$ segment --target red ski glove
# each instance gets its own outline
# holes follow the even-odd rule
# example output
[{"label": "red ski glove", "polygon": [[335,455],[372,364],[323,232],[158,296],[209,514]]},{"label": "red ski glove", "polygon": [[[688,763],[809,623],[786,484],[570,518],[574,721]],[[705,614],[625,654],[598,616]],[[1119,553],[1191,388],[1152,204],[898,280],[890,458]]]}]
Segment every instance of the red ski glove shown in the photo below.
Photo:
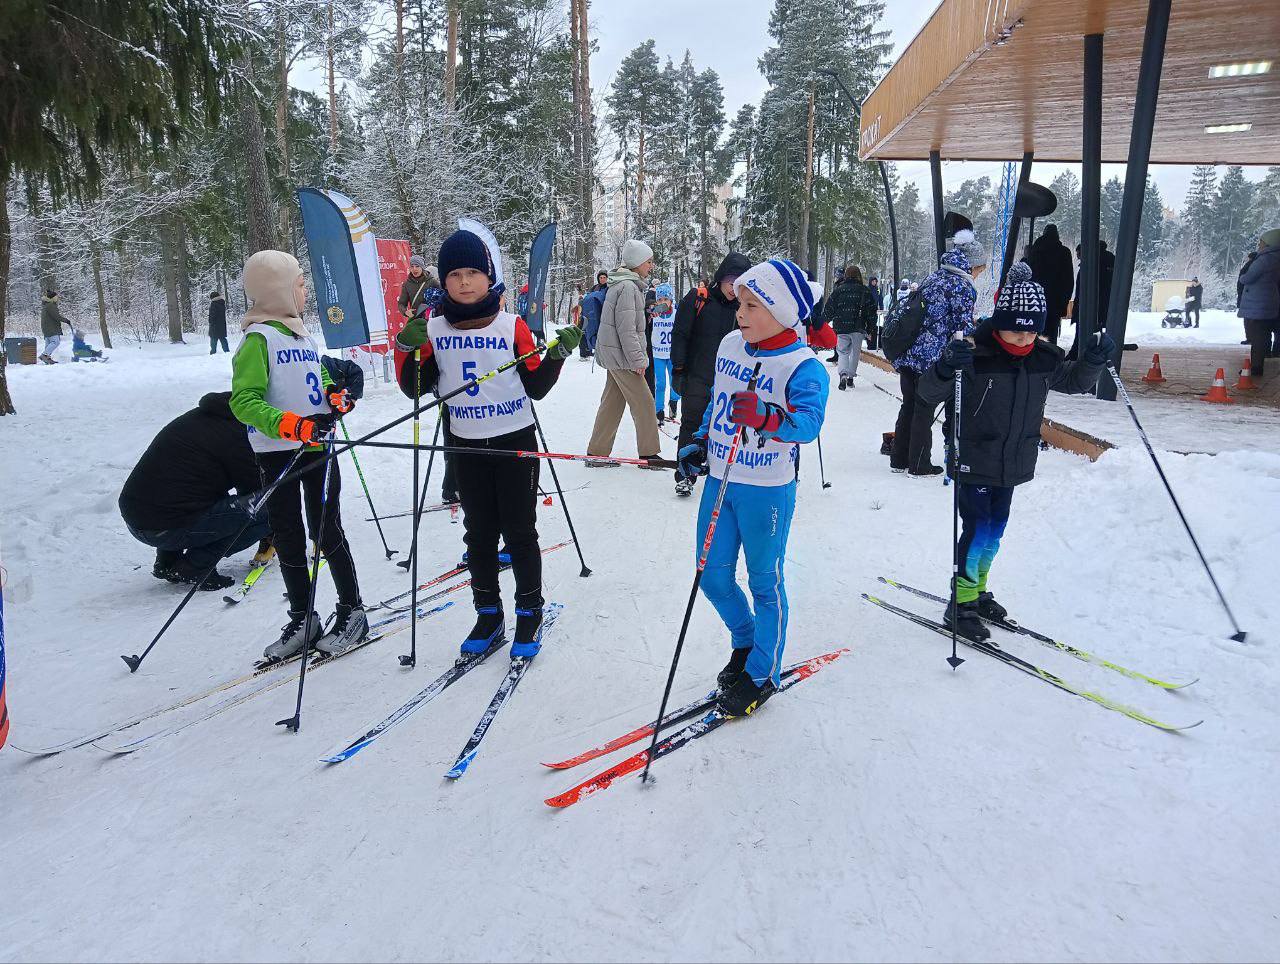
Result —
[{"label": "red ski glove", "polygon": [[743,391],[732,394],[729,418],[734,425],[742,425],[755,429],[764,435],[774,435],[781,427],[786,414],[778,404],[763,401],[755,391]]}]

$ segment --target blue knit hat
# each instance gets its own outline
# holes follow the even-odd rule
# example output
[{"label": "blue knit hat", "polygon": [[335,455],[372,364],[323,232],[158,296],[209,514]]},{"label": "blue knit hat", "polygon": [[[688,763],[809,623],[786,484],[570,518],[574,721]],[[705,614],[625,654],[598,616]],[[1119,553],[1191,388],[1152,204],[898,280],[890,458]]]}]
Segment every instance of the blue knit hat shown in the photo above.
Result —
[{"label": "blue knit hat", "polygon": [[452,271],[464,268],[469,268],[486,273],[492,285],[496,280],[495,270],[488,248],[480,237],[470,231],[458,230],[444,240],[440,248],[438,259],[439,278],[442,284]]},{"label": "blue knit hat", "polygon": [[1032,332],[1038,334],[1044,331],[1047,317],[1047,308],[1042,286],[1032,280],[1032,268],[1024,261],[1019,261],[1011,267],[1006,281],[1000,292],[991,320],[992,327],[997,330]]}]

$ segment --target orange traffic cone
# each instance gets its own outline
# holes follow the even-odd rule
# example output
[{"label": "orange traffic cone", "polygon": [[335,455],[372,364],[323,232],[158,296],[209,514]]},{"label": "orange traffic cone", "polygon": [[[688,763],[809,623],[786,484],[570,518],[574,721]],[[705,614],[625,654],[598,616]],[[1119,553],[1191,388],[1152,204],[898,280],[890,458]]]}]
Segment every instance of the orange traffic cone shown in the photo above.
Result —
[{"label": "orange traffic cone", "polygon": [[1211,388],[1207,394],[1200,396],[1201,400],[1209,402],[1231,404],[1232,400],[1228,395],[1225,382],[1225,370],[1219,367],[1216,371]]},{"label": "orange traffic cone", "polygon": [[1250,359],[1246,357],[1243,362],[1243,366],[1240,371],[1238,380],[1234,387],[1236,390],[1256,390],[1259,386],[1251,380],[1251,366]]},{"label": "orange traffic cone", "polygon": [[1143,382],[1152,384],[1165,382],[1166,380],[1161,371],[1159,353],[1153,355],[1153,359],[1151,367],[1148,372],[1142,379]]}]

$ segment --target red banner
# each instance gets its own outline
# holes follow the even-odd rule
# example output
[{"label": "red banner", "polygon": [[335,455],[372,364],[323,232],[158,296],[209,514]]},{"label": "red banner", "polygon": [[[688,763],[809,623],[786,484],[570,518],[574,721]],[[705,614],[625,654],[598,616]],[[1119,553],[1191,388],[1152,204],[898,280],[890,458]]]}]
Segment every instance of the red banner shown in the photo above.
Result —
[{"label": "red banner", "polygon": [[[382,325],[375,325],[374,320],[370,319],[371,334],[374,338],[371,350],[385,352],[403,326],[405,321],[398,308],[397,301],[404,280],[408,277],[409,261],[412,251],[409,241],[383,239],[379,238],[377,242],[377,253],[386,315],[385,336],[381,335]],[[374,335],[375,328],[379,333]]]}]

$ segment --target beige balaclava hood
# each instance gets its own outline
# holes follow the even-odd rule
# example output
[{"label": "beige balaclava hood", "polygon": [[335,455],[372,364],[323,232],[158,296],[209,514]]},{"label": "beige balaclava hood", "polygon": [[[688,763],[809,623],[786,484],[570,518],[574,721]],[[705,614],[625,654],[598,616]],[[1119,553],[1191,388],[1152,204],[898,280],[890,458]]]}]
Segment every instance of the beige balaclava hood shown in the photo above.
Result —
[{"label": "beige balaclava hood", "polygon": [[263,250],[252,255],[246,261],[243,276],[243,287],[252,304],[242,320],[242,330],[252,324],[269,321],[280,322],[301,337],[309,334],[295,301],[294,286],[297,279],[304,272],[296,258],[285,252],[274,250]]}]

